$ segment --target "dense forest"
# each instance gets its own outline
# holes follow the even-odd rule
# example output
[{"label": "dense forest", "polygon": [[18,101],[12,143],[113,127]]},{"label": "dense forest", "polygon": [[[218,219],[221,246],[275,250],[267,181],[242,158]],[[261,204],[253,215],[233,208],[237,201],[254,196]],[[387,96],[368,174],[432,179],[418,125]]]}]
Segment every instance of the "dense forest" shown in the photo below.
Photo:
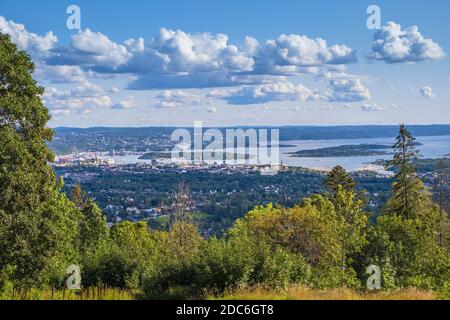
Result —
[{"label": "dense forest", "polygon": [[[106,216],[109,222],[115,222],[118,218],[131,221],[140,220],[149,220],[152,228],[165,229],[167,219],[152,216],[152,211],[148,208],[162,208],[169,209],[173,202],[172,195],[180,184],[189,186],[194,220],[198,225],[201,234],[221,236],[226,229],[230,228],[236,219],[242,217],[255,206],[271,204],[293,207],[302,199],[314,194],[323,192],[324,173],[300,168],[285,168],[272,176],[264,176],[257,172],[216,172],[208,170],[194,170],[181,173],[179,168],[154,170],[131,166],[122,166],[119,171],[91,166],[72,166],[70,167],[55,167],[56,175],[65,177],[65,184],[62,190],[69,194],[79,183],[87,195],[95,200]],[[390,195],[391,177],[378,177],[375,173],[361,172],[350,175],[357,183],[357,190],[367,194],[367,211],[374,214],[369,219],[375,219]],[[139,214],[127,212],[127,207],[139,209]],[[195,217],[202,212],[200,221]]]},{"label": "dense forest", "polygon": [[333,168],[324,182],[324,192],[306,197],[290,208],[270,204],[255,207],[235,222],[222,238],[203,238],[190,218],[185,188],[175,195],[179,205],[171,216],[169,229],[165,231],[150,229],[146,223],[121,222],[109,228],[104,215],[92,199],[87,199],[78,188],[69,198],[62,190],[63,184],[48,164],[54,158],[47,146],[54,132],[46,126],[50,116],[41,99],[44,89],[33,80],[34,65],[25,52],[18,51],[8,35],[0,35],[0,298],[26,297],[29,292],[63,289],[66,285],[67,267],[74,265],[81,269],[81,289],[96,288],[101,291],[110,288],[125,289],[143,298],[203,298],[207,295],[219,296],[234,289],[258,286],[273,290],[298,285],[310,288],[327,289],[344,287],[364,290],[367,277],[366,270],[369,265],[380,266],[382,279],[381,290],[412,287],[435,292],[437,297],[449,299],[450,289],[449,222],[447,214],[419,179],[414,164],[416,157],[414,138],[405,126],[401,125],[389,166],[396,168],[390,198],[375,222],[369,222],[365,196],[357,191],[355,181],[340,167]]}]

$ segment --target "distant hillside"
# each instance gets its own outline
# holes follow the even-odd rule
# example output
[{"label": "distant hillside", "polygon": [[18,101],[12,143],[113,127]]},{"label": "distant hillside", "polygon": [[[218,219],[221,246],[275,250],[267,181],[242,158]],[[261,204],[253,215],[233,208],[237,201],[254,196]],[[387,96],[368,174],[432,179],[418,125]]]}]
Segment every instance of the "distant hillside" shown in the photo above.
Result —
[{"label": "distant hillside", "polygon": [[[295,140],[318,140],[341,139],[370,138],[376,138],[395,137],[398,133],[398,126],[394,125],[384,126],[366,125],[368,126],[335,126],[319,127],[315,126],[309,127],[280,127],[280,138],[282,141]],[[412,134],[417,137],[424,136],[429,136],[450,135],[450,125],[412,125],[408,127]]]},{"label": "distant hillside", "polygon": [[[383,126],[373,125],[363,125],[361,126],[295,126],[273,127],[252,127],[255,128],[280,128],[280,139],[284,141],[291,140],[306,140],[329,139],[375,138],[388,137],[395,137],[398,132],[398,126],[394,125]],[[95,127],[83,129],[79,128],[58,127],[54,129],[57,135],[76,134],[101,134],[113,136],[154,136],[171,134],[173,130],[178,129],[175,127],[146,127],[138,128],[116,127]],[[450,135],[450,124],[446,125],[412,125],[408,127],[415,136],[427,136]],[[234,127],[246,129],[250,127],[243,126],[241,127]]]},{"label": "distant hillside", "polygon": [[[72,152],[75,147],[79,151],[104,151],[119,150],[145,152],[152,151],[166,151],[171,149],[173,145],[170,140],[171,133],[178,128],[172,127],[147,127],[139,128],[111,127],[75,128],[59,127],[54,129],[56,133],[54,140],[49,145],[54,151],[61,154]],[[274,127],[253,127],[257,129],[267,129],[276,128],[280,129],[280,141],[309,140],[349,139],[366,138],[384,138],[395,137],[398,131],[398,126],[296,126]],[[450,125],[413,125],[408,127],[416,137],[425,136],[429,136],[450,135]],[[247,129],[251,127],[233,127],[238,128]],[[220,129],[226,134],[225,133],[225,128]],[[185,128],[192,131],[192,128]],[[204,130],[209,129],[205,127]]]}]

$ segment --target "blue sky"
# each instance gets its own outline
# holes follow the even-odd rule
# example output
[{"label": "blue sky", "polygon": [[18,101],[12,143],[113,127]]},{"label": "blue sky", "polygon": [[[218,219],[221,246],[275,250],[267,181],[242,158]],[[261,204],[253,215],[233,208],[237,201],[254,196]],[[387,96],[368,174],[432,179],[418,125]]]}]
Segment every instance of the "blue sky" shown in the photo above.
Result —
[{"label": "blue sky", "polygon": [[[191,125],[195,119],[212,126],[241,125],[299,125],[427,123],[450,123],[450,64],[448,54],[450,50],[450,0],[422,1],[331,1],[233,1],[45,1],[34,2],[2,0],[0,4],[0,32],[9,33],[21,49],[28,51],[38,66],[35,78],[48,89],[44,99],[53,116],[51,126],[118,126]],[[71,3],[81,8],[81,30],[69,30],[66,26],[66,9]],[[381,8],[381,30],[368,30],[366,8],[373,3]]]}]

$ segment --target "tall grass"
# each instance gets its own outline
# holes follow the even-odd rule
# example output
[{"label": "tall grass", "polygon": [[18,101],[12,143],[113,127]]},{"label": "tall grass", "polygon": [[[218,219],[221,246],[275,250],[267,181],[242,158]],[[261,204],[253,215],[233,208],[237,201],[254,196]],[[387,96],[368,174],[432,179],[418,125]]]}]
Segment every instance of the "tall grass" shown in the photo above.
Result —
[{"label": "tall grass", "polygon": [[132,300],[137,299],[139,293],[134,293],[128,290],[112,288],[92,287],[90,288],[86,288],[79,290],[70,290],[66,289],[62,290],[55,290],[47,289],[43,290],[37,289],[24,290],[4,293],[1,298],[5,300]]},{"label": "tall grass", "polygon": [[[232,300],[434,300],[438,298],[434,293],[427,291],[423,291],[413,288],[391,291],[365,292],[344,288],[321,290],[302,287],[294,285],[284,290],[276,290],[259,287],[248,288],[231,291],[219,296],[211,294],[207,294],[203,297],[207,299]],[[128,290],[111,288],[94,287],[78,290],[43,290],[33,289],[25,291],[19,291],[4,293],[0,298],[6,300],[134,300],[143,298],[141,293]],[[145,297],[148,299],[198,299],[198,297],[187,297],[184,295],[166,295],[162,294],[153,296]],[[180,290],[173,290],[180,294],[185,292],[177,292]]]},{"label": "tall grass", "polygon": [[269,290],[259,287],[243,289],[227,293],[221,297],[216,297],[210,296],[209,299],[238,300],[435,300],[436,296],[431,292],[423,291],[413,288],[399,290],[387,292],[388,291],[370,292],[361,292],[346,288],[330,289],[324,290],[312,289],[299,286],[292,286],[285,290]]}]

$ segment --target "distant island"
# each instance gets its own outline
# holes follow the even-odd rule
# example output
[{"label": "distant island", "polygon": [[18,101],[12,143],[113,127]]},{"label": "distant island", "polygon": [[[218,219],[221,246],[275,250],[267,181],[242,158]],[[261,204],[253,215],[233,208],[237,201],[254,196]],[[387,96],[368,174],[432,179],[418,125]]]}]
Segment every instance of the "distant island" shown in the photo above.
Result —
[{"label": "distant island", "polygon": [[[293,144],[279,144],[278,147],[281,148],[294,148],[298,146],[294,144]],[[272,147],[270,144],[268,147],[272,148]]]},{"label": "distant island", "polygon": [[143,160],[162,159],[167,159],[171,158],[171,153],[169,152],[148,152],[139,157],[138,159]]},{"label": "distant island", "polygon": [[[291,153],[287,153],[294,157],[305,157],[309,158],[314,157],[314,158],[337,157],[372,156],[388,155],[393,153],[387,150],[392,150],[392,145],[388,144],[360,144],[358,145],[344,145],[333,147],[327,147],[315,149],[307,150],[302,150],[295,152]],[[416,146],[422,146],[423,144],[417,141],[413,144]]]},{"label": "distant island", "polygon": [[373,156],[388,155],[392,152],[387,151],[393,147],[391,145],[377,144],[361,144],[359,145],[344,145],[333,147],[328,147],[309,150],[301,150],[290,154],[294,157],[341,157],[364,156]]}]

